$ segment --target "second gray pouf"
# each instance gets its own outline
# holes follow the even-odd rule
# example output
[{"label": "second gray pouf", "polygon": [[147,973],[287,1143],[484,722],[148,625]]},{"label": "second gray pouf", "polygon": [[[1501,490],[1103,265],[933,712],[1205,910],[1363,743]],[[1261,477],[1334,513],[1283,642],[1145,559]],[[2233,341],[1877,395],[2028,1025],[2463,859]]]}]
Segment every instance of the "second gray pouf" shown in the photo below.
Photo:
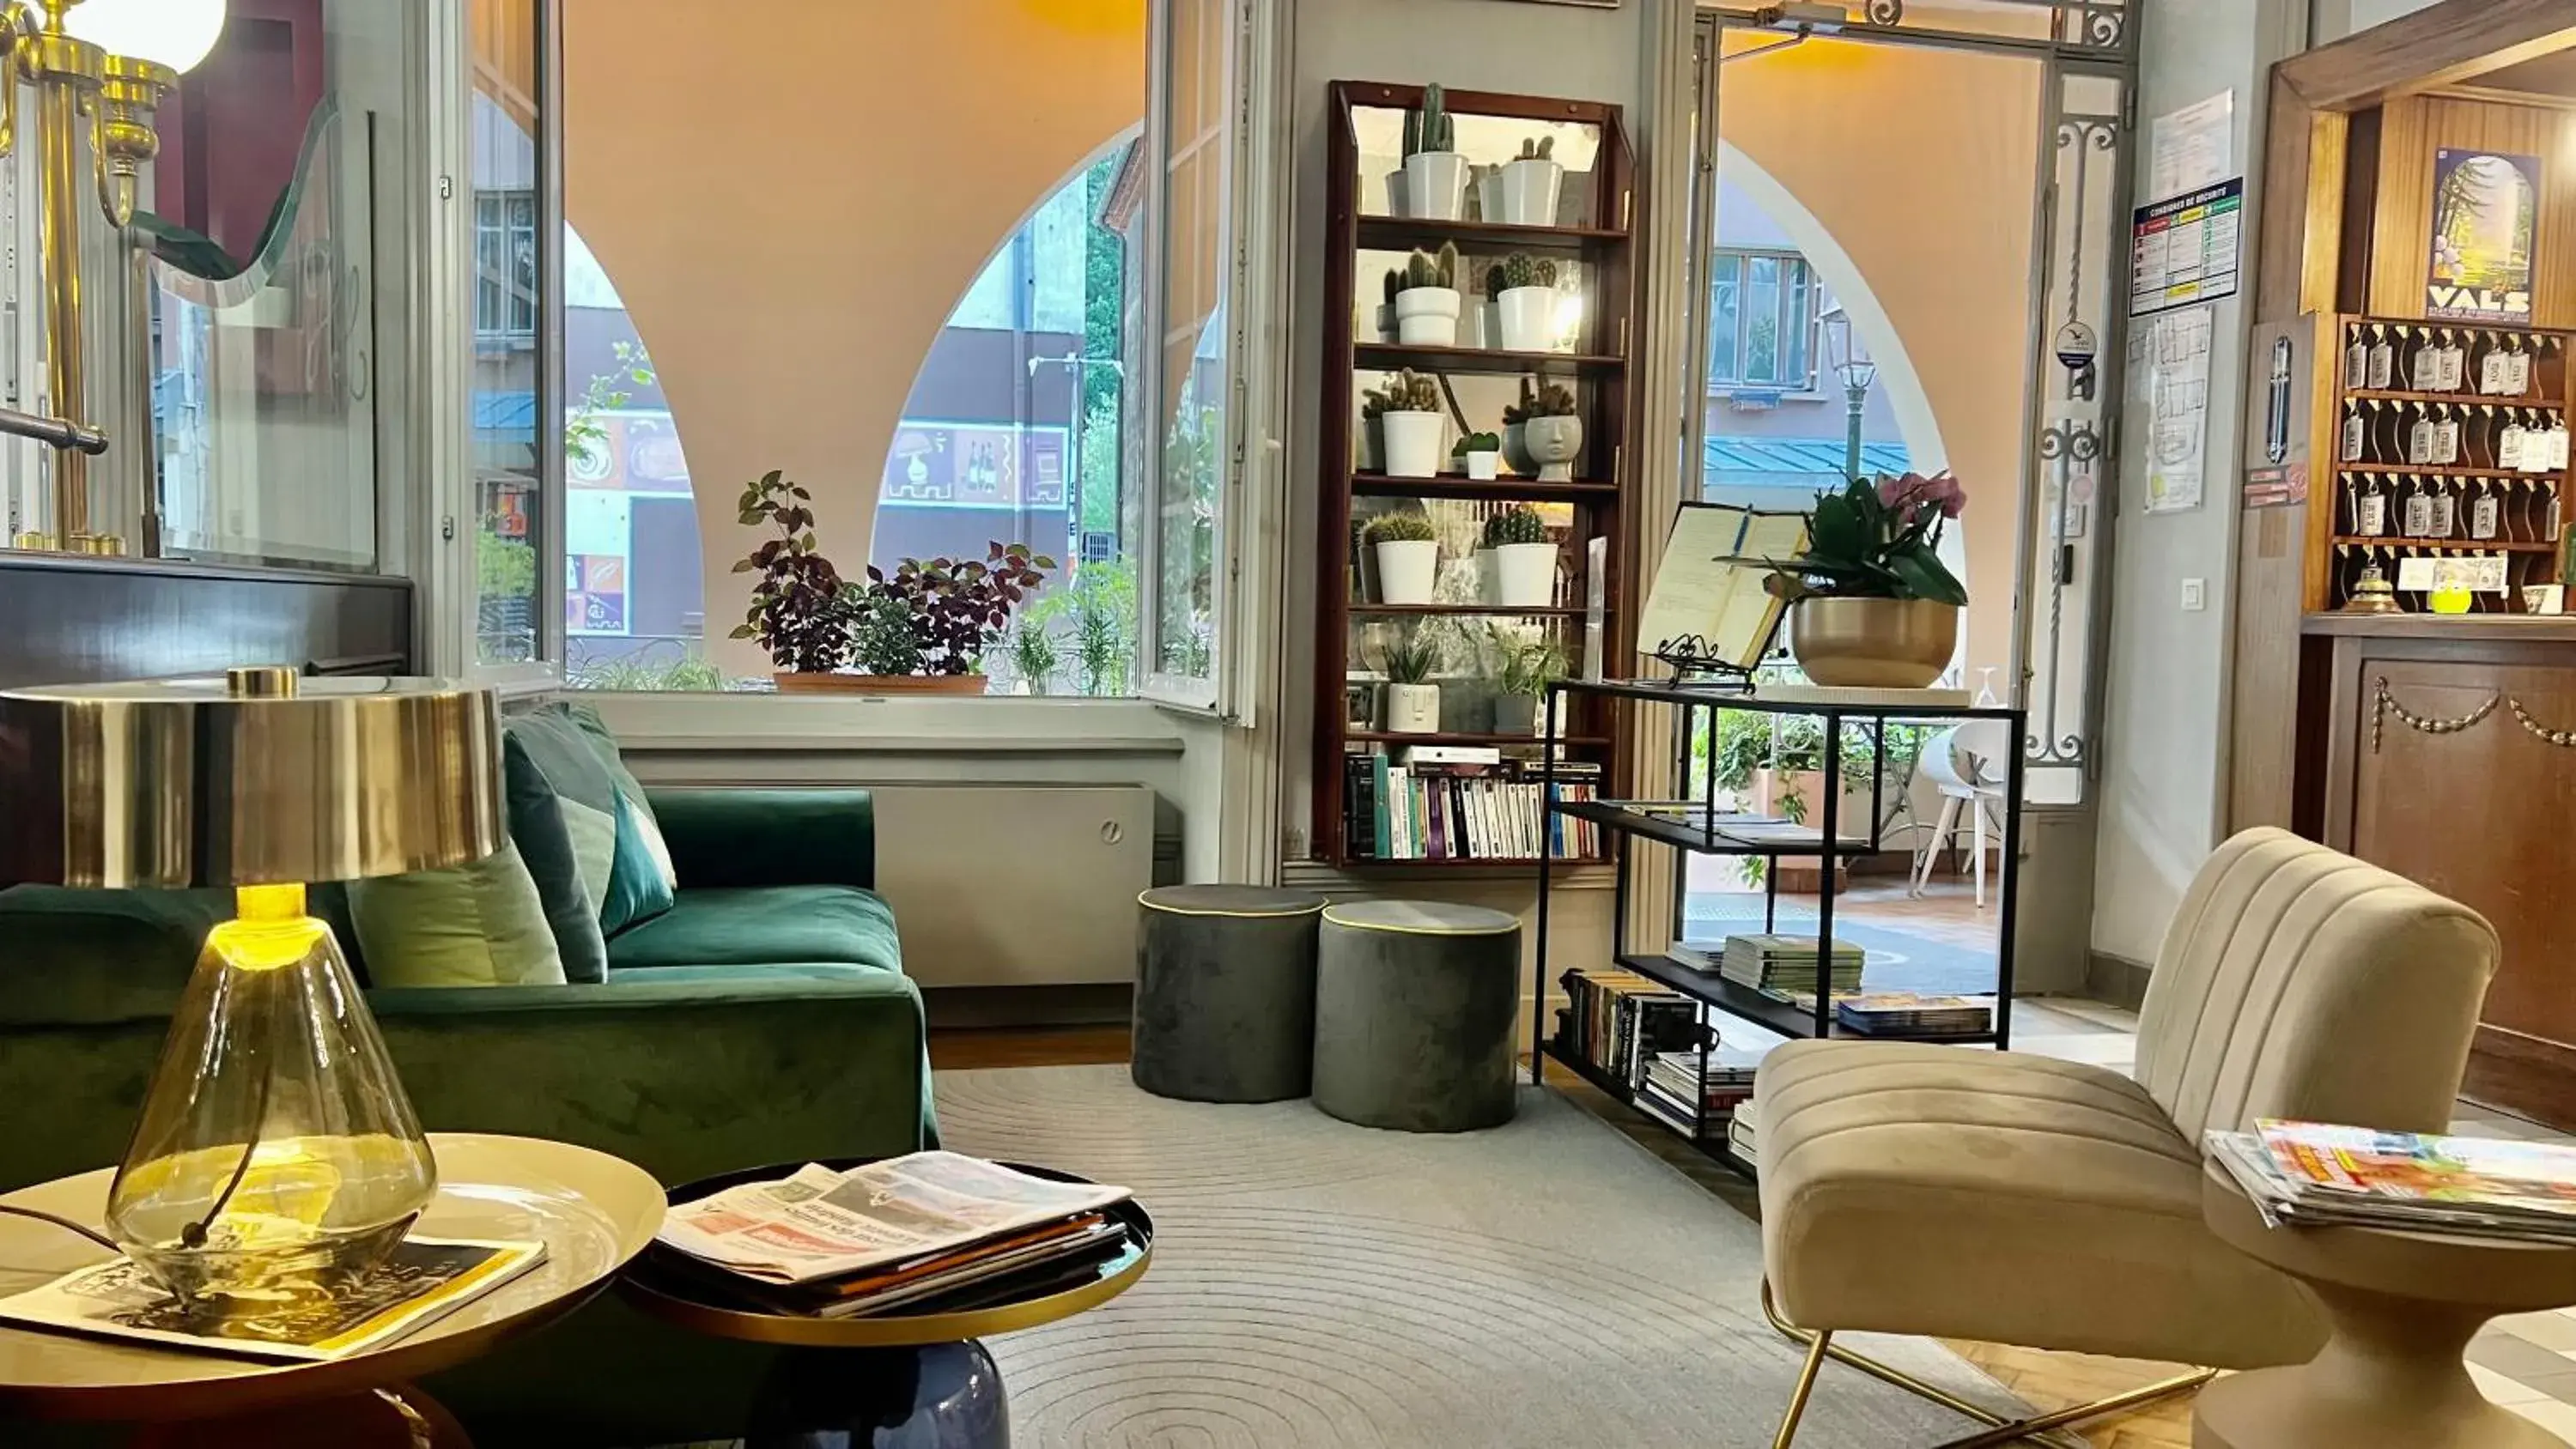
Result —
[{"label": "second gray pouf", "polygon": [[1427,902],[1377,901],[1333,905],[1324,912],[1319,944],[1313,1086],[1315,1105],[1336,1118],[1366,1126],[1418,1132],[1466,1131],[1499,1125],[1512,1119],[1521,932],[1516,917],[1486,909]]},{"label": "second gray pouf", "polygon": [[1308,893],[1235,885],[1197,885],[1153,889],[1140,894],[1141,935],[1134,1003],[1131,1078],[1140,1088],[1162,1096],[1209,1102],[1267,1102],[1306,1095],[1310,1076],[1318,918],[1325,901]]}]

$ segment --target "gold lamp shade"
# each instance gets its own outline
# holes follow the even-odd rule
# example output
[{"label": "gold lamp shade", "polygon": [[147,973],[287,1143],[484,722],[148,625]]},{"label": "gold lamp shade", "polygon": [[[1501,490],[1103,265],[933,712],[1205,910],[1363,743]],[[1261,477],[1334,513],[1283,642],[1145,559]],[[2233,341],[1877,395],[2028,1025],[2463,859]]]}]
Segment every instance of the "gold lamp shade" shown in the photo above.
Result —
[{"label": "gold lamp shade", "polygon": [[8,802],[9,830],[0,833],[0,882],[114,888],[168,888],[345,880],[452,866],[489,856],[503,840],[497,703],[490,691],[427,679],[300,679],[284,668],[238,670],[219,680],[81,685],[0,692],[0,801]]},{"label": "gold lamp shade", "polygon": [[436,1191],[436,1164],[374,1020],[328,924],[305,911],[304,883],[457,866],[490,854],[503,841],[497,702],[489,692],[426,679],[302,679],[284,668],[238,669],[220,681],[79,686],[0,693],[0,798],[11,827],[0,835],[0,879],[92,887],[234,886],[240,914],[213,927],[177,1007],[131,1143],[108,1194],[107,1227],[123,1251],[203,1315],[275,1313],[301,1299],[339,1296],[370,1273],[402,1238]]}]

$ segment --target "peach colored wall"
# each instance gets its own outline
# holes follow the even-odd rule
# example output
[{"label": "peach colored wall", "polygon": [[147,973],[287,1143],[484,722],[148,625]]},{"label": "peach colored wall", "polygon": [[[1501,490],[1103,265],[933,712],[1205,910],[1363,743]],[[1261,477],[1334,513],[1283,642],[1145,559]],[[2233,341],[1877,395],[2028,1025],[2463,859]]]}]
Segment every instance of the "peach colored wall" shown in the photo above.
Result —
[{"label": "peach colored wall", "polygon": [[[2033,204],[2040,120],[2040,65],[2024,59],[1909,46],[1815,40],[1723,65],[1719,93],[1720,136],[1786,188],[1847,253],[1895,328],[1937,424],[1949,466],[1971,490],[1965,532],[1969,608],[1966,677],[1973,688],[1979,666],[2010,667],[2026,427]],[[1733,32],[1729,46],[1777,38]]]},{"label": "peach colored wall", "polygon": [[741,482],[777,467],[815,491],[821,545],[852,572],[866,561],[884,456],[917,368],[951,309],[997,246],[1068,173],[1143,114],[1144,0],[949,0],[863,4],[829,0],[567,0],[564,15],[566,211],[615,284],[654,360],[689,457],[704,547],[709,645],[721,663],[745,673],[766,667],[755,649],[721,640],[748,601],[744,581],[729,571],[755,536],[734,521]]}]

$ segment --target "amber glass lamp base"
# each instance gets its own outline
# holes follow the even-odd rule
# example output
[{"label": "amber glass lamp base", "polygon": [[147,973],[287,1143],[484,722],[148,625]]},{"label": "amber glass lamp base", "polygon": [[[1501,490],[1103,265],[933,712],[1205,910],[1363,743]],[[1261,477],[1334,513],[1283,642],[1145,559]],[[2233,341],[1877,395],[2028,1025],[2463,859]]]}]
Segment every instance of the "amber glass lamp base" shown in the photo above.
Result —
[{"label": "amber glass lamp base", "polygon": [[301,1298],[336,1294],[380,1264],[430,1202],[436,1185],[434,1160],[371,1015],[328,925],[306,914],[301,885],[241,887],[238,917],[212,929],[172,1023],[132,1142],[110,1188],[107,1219],[110,1234],[137,1263],[185,1299],[236,1299],[239,1307],[284,1307]]}]

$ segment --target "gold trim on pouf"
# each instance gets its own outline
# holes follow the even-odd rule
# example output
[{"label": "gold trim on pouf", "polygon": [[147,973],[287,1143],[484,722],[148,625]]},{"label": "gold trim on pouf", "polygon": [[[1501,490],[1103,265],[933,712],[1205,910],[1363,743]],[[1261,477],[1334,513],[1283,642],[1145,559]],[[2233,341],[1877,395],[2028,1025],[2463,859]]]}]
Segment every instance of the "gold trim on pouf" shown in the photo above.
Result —
[{"label": "gold trim on pouf", "polygon": [[1516,918],[1504,925],[1491,928],[1447,928],[1385,924],[1358,921],[1334,915],[1334,907],[1327,906],[1324,912],[1324,921],[1349,929],[1387,933],[1450,937],[1471,937],[1509,934],[1520,929],[1520,923]]},{"label": "gold trim on pouf", "polygon": [[1273,911],[1248,911],[1195,909],[1161,904],[1150,899],[1157,891],[1168,888],[1156,887],[1138,893],[1137,902],[1143,908],[1181,916],[1254,919],[1270,919],[1285,918],[1326,911],[1330,902],[1320,899],[1311,905]]}]

